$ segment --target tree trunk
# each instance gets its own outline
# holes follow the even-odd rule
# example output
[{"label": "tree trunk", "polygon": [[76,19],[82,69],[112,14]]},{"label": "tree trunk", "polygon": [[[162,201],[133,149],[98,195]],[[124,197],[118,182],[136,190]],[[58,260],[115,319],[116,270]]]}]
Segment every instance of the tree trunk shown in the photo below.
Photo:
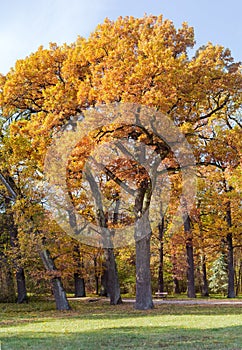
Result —
[{"label": "tree trunk", "polygon": [[24,303],[28,302],[26,288],[25,280],[25,276],[23,268],[19,267],[18,267],[16,272],[17,290],[17,303]]},{"label": "tree trunk", "polygon": [[150,266],[150,235],[136,241],[136,299],[135,308],[142,310],[152,309],[154,307],[152,299],[151,281]]},{"label": "tree trunk", "polygon": [[74,279],[75,297],[84,297],[86,296],[85,289],[85,283],[84,279],[82,275],[82,271],[84,267],[83,259],[80,252],[80,248],[78,244],[76,244],[75,243],[74,248],[73,256],[76,266],[75,265]]},{"label": "tree trunk", "polygon": [[[228,272],[228,292],[227,297],[230,298],[235,298],[234,278],[234,268],[233,249],[233,238],[232,233],[228,233],[226,239],[227,237],[227,242],[228,250],[227,254]],[[229,229],[232,227],[232,221],[231,210],[230,201],[227,202],[226,213],[226,217],[227,225]]]},{"label": "tree trunk", "polygon": [[11,303],[16,301],[16,298],[14,284],[14,280],[12,272],[10,267],[7,261],[7,258],[2,254],[1,253],[0,266],[0,302],[6,302]]},{"label": "tree trunk", "polygon": [[97,269],[97,259],[98,258],[94,257],[94,263],[95,279],[95,287],[96,295],[100,294],[99,293],[99,277]]},{"label": "tree trunk", "polygon": [[227,256],[228,268],[228,292],[227,297],[230,298],[234,298],[236,297],[235,293],[234,282],[234,271],[233,252],[233,244],[232,233],[229,233],[227,236],[228,252]]},{"label": "tree trunk", "polygon": [[[27,294],[25,279],[24,269],[21,266],[20,259],[21,261],[21,254],[19,250],[18,233],[17,227],[14,223],[14,219],[13,214],[9,208],[10,212],[8,215],[9,224],[10,244],[13,249],[17,249],[18,253],[17,254],[14,258],[13,263],[16,270],[15,277],[16,277],[17,291],[17,303],[25,303],[28,301]],[[6,207],[9,207],[8,203],[6,203]]]},{"label": "tree trunk", "polygon": [[110,304],[113,305],[121,304],[122,302],[120,291],[119,279],[118,278],[117,268],[115,260],[114,252],[113,248],[106,248],[105,251],[106,258],[107,274],[107,291],[108,295],[110,298]]},{"label": "tree trunk", "polygon": [[194,266],[193,245],[191,227],[191,222],[190,217],[186,213],[183,218],[184,224],[184,230],[186,237],[186,245],[187,265],[187,294],[189,298],[196,298],[195,289]]},{"label": "tree trunk", "polygon": [[159,238],[159,260],[158,279],[158,291],[160,292],[164,292],[164,273],[163,269],[164,253],[164,245],[163,241],[164,235],[164,217],[162,217],[162,221],[161,222],[158,226]]},{"label": "tree trunk", "polygon": [[173,289],[175,294],[180,294],[181,293],[180,290],[179,281],[177,277],[174,277],[173,280],[174,285],[174,289]]},{"label": "tree trunk", "polygon": [[108,295],[108,270],[107,272],[108,267],[107,267],[106,263],[103,263],[103,272],[101,276],[101,283],[100,292],[100,296],[107,297]]},{"label": "tree trunk", "polygon": [[207,276],[206,259],[205,255],[203,253],[202,256],[202,282],[203,280],[202,289],[202,296],[204,296],[208,297],[209,295],[208,283]]},{"label": "tree trunk", "polygon": [[[16,275],[15,273],[16,279],[18,296],[17,294],[17,303],[23,303],[28,301],[25,280],[25,276],[24,271],[20,263],[21,259],[21,255],[19,249],[18,234],[18,230],[15,224],[12,210],[11,205],[11,200],[16,201],[17,195],[13,186],[16,187],[13,180],[10,176],[8,181],[1,173],[0,176],[0,180],[9,192],[10,197],[6,198],[5,201],[6,210],[8,223],[8,227],[10,238],[10,244],[12,248],[16,249],[18,253],[14,260],[14,266],[16,270]],[[11,182],[9,183],[9,179]]]},{"label": "tree trunk", "polygon": [[143,310],[150,309],[154,308],[152,297],[151,283],[150,262],[150,245],[151,229],[149,219],[149,209],[151,190],[146,179],[140,185],[136,193],[134,210],[135,216],[135,236],[136,258],[136,299],[135,308]]},{"label": "tree trunk", "polygon": [[86,297],[85,286],[85,281],[83,277],[77,272],[75,273],[74,274],[74,281],[75,293],[75,297]]},{"label": "tree trunk", "polygon": [[240,263],[238,274],[236,286],[236,296],[238,296],[240,291],[241,282],[242,278],[242,260]]},{"label": "tree trunk", "polygon": [[[69,310],[71,309],[67,299],[66,293],[63,287],[63,285],[60,277],[56,276],[51,279],[54,297],[55,298],[56,306],[57,310]],[[45,249],[40,252],[40,255],[46,270],[52,273],[56,273],[57,271],[56,267],[52,258],[49,251]]]},{"label": "tree trunk", "polygon": [[110,304],[114,305],[122,303],[116,263],[113,248],[112,236],[114,233],[113,231],[109,230],[106,216],[104,210],[103,206],[102,197],[99,187],[95,179],[90,170],[90,169],[86,168],[86,177],[90,185],[91,190],[95,201],[96,208],[96,212],[99,226],[102,230],[101,234],[102,236],[103,245],[106,261],[105,260],[106,273],[105,278],[107,278],[106,283],[107,293],[110,298]]}]

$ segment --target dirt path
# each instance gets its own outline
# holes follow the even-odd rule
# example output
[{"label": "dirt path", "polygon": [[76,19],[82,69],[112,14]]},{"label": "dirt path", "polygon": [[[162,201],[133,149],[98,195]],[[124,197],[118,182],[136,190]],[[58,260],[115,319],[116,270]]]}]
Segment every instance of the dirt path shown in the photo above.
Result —
[{"label": "dirt path", "polygon": [[[234,300],[236,299],[231,300],[227,299],[229,300],[206,299],[181,299],[156,299],[154,298],[153,300],[154,304],[171,304],[197,305],[241,305],[242,307],[242,300]],[[123,302],[135,302],[135,300],[133,299],[123,299]]]},{"label": "dirt path", "polygon": [[[187,305],[231,305],[242,306],[242,299],[173,299],[168,297],[163,299],[155,298],[153,300],[154,304],[168,304]],[[103,301],[107,301],[110,299],[106,298],[95,297],[93,298],[89,297],[81,298],[75,297],[71,297],[67,299],[70,300],[75,300],[93,302]],[[132,298],[122,298],[123,302],[130,303],[134,303],[136,299]]]}]

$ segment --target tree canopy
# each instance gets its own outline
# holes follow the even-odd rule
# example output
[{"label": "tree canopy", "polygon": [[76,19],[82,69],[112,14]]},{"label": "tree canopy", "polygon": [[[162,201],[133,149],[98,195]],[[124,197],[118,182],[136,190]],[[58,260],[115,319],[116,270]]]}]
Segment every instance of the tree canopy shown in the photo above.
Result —
[{"label": "tree canopy", "polygon": [[[1,162],[0,169],[2,213],[12,211],[13,224],[17,231],[18,244],[8,250],[26,251],[26,236],[37,251],[55,250],[52,240],[56,239],[60,251],[57,271],[64,276],[74,269],[65,265],[63,256],[70,254],[73,259],[73,240],[51,221],[43,185],[46,156],[50,147],[65,130],[75,131],[79,127],[87,128],[88,119],[93,125],[90,132],[75,144],[68,154],[69,159],[66,170],[66,186],[71,203],[87,221],[99,224],[102,240],[108,231],[110,241],[116,230],[134,223],[136,236],[140,234],[142,239],[136,240],[136,308],[152,308],[152,291],[151,286],[158,261],[157,245],[160,245],[159,254],[166,252],[165,260],[160,256],[160,265],[174,283],[185,278],[184,271],[195,263],[202,270],[195,277],[196,282],[204,272],[205,262],[208,269],[223,256],[227,256],[229,296],[234,296],[234,288],[241,278],[241,120],[242,76],[240,63],[234,61],[229,49],[209,43],[199,48],[192,57],[190,49],[195,46],[194,31],[186,22],[177,30],[171,21],[159,16],[144,16],[143,18],[119,17],[115,22],[107,19],[95,29],[88,38],[78,37],[74,43],[60,46],[52,42],[48,49],[41,47],[25,59],[19,60],[6,76],[0,75],[1,141]],[[195,206],[188,209],[182,195],[182,186],[189,187],[189,182],[181,174],[182,166],[179,162],[179,154],[185,154],[182,146],[174,152],[175,140],[169,141],[169,131],[167,126],[167,135],[157,136],[153,115],[165,130],[167,117],[188,143],[194,158],[190,169],[197,178]],[[95,113],[91,120],[86,117],[91,110],[102,111],[102,107],[112,105],[117,113],[117,106],[136,106],[134,123],[128,119],[117,122],[116,115],[109,117],[109,123],[105,125],[98,124]],[[118,303],[120,294],[112,242],[107,247],[105,268],[109,273],[109,278],[116,280],[116,289],[113,293],[113,302]],[[150,226],[151,201],[160,202],[169,193],[167,208],[160,209],[160,217],[155,226]],[[85,167],[95,149],[106,144],[115,146],[116,157],[110,158],[104,147],[98,158],[92,157],[92,168]],[[81,247],[82,257],[76,265],[84,276],[90,274],[89,267],[85,269],[84,257],[90,257],[90,249]],[[151,126],[139,121],[140,109],[150,108],[152,116],[146,117]],[[152,171],[156,174],[152,179],[159,180],[160,192],[153,192],[150,178]],[[178,214],[175,209],[181,205],[184,210],[176,219],[181,224],[172,228],[171,223]],[[117,255],[121,265],[126,253],[121,249]],[[27,265],[20,254],[14,264]],[[96,246],[91,253],[94,258],[99,254]],[[186,246],[188,259],[186,263],[183,258]],[[70,223],[77,219],[69,212]],[[124,210],[121,205],[121,194],[126,205]],[[113,217],[108,216],[108,206],[113,211]],[[63,151],[69,144],[62,143]],[[149,171],[144,167],[150,162]],[[150,271],[150,248],[152,257]],[[132,201],[127,197],[132,193]],[[141,225],[140,216],[144,219]]]}]

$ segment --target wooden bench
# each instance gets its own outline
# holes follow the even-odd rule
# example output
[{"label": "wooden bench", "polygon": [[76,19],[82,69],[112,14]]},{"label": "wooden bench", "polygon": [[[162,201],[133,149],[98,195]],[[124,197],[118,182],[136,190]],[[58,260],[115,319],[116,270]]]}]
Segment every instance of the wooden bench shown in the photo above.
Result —
[{"label": "wooden bench", "polygon": [[168,292],[156,292],[155,294],[155,298],[167,298],[168,294]]}]

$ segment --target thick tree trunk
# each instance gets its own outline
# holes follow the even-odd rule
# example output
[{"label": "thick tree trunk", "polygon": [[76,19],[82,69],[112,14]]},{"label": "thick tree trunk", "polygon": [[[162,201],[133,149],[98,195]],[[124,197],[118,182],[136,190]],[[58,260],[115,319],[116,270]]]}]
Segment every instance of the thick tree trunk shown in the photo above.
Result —
[{"label": "thick tree trunk", "polygon": [[18,293],[17,298],[17,303],[23,303],[28,301],[26,288],[24,271],[20,263],[21,259],[21,255],[19,251],[18,230],[15,224],[12,210],[11,205],[11,199],[15,201],[17,197],[17,193],[15,191],[15,184],[12,178],[7,173],[8,180],[0,173],[0,180],[7,189],[9,193],[10,197],[6,198],[5,201],[6,210],[8,218],[8,226],[10,238],[10,246],[18,251],[18,255],[14,259],[14,266],[16,270],[16,275],[15,273],[16,278],[17,290]]},{"label": "thick tree trunk", "polygon": [[143,310],[150,309],[154,308],[152,297],[151,283],[150,262],[150,245],[151,229],[149,219],[149,208],[151,192],[148,181],[145,179],[140,185],[136,193],[134,210],[135,216],[135,236],[136,258],[136,299],[135,308]]},{"label": "thick tree trunk", "polygon": [[151,229],[148,216],[148,211],[146,211],[140,220],[136,220],[135,230],[136,252],[136,299],[135,308],[142,310],[152,309],[154,306],[152,298],[151,282],[150,263],[150,245]]},{"label": "thick tree trunk", "polygon": [[110,304],[114,305],[122,303],[119,283],[116,263],[113,249],[112,234],[115,232],[111,232],[108,227],[107,218],[104,211],[103,205],[102,198],[99,187],[95,179],[90,170],[87,167],[86,172],[86,177],[90,185],[91,190],[95,201],[97,217],[99,225],[102,230],[101,234],[102,236],[103,245],[106,261],[105,260],[106,274],[105,276],[106,280],[106,290],[100,292],[102,293],[107,291],[107,294],[110,298]]},{"label": "thick tree trunk", "polygon": [[[227,245],[228,249],[227,253],[228,273],[228,292],[227,297],[230,298],[235,298],[234,277],[234,267],[233,248],[233,238],[232,233],[228,233],[226,239],[227,237]],[[232,227],[232,223],[231,208],[230,201],[228,201],[227,204],[226,213],[226,217],[227,225],[229,229]]]},{"label": "thick tree trunk", "polygon": [[85,281],[83,277],[77,272],[75,273],[74,274],[74,281],[75,293],[75,297],[86,297],[85,285]]},{"label": "thick tree trunk", "polygon": [[154,307],[152,297],[151,283],[150,264],[150,235],[136,241],[136,299],[135,308],[142,310],[152,309]]},{"label": "thick tree trunk", "polygon": [[108,295],[110,298],[110,304],[113,305],[121,304],[122,302],[120,291],[120,287],[119,282],[117,268],[115,260],[114,251],[112,248],[106,248],[105,251],[106,258],[107,274],[107,291]]},{"label": "thick tree trunk", "polygon": [[12,272],[10,267],[5,256],[1,254],[1,260],[0,258],[1,263],[0,268],[0,302],[7,302],[11,303],[16,301],[16,298],[14,284],[14,280]]},{"label": "thick tree trunk", "polygon": [[187,265],[187,294],[189,298],[194,298],[196,297],[195,288],[194,267],[193,245],[193,244],[191,228],[191,222],[190,217],[186,213],[183,218],[184,226],[184,230],[186,237],[186,245]]},{"label": "thick tree trunk", "polygon": [[101,276],[101,283],[100,292],[100,296],[107,297],[108,295],[108,270],[107,272],[108,267],[107,267],[106,263],[103,263],[103,272]]},{"label": "thick tree trunk", "polygon": [[103,234],[104,249],[105,259],[104,268],[104,272],[102,276],[101,283],[101,288],[100,295],[106,296],[110,297],[110,304],[113,305],[121,304],[122,302],[118,275],[117,266],[115,261],[114,250],[112,247],[112,241],[110,232],[106,227]]},{"label": "thick tree trunk", "polygon": [[[52,284],[53,292],[56,304],[57,311],[58,310],[69,310],[71,309],[67,299],[66,293],[63,287],[63,285],[60,277],[53,277],[51,280]],[[40,255],[44,265],[47,271],[49,271],[53,273],[57,271],[56,267],[52,258],[49,251],[47,249],[40,251]]]},{"label": "thick tree trunk", "polygon": [[202,282],[203,280],[202,287],[202,296],[204,296],[208,297],[209,295],[208,283],[207,276],[206,259],[205,255],[203,253],[202,258]]},{"label": "thick tree trunk", "polygon": [[23,268],[19,267],[18,267],[16,272],[17,290],[17,303],[24,303],[28,302],[27,293],[26,291],[25,276]]},{"label": "thick tree trunk", "polygon": [[75,244],[74,249],[73,256],[76,266],[75,265],[74,279],[75,297],[84,297],[86,296],[85,287],[85,283],[84,279],[82,275],[82,271],[84,267],[83,259],[82,258],[79,245],[77,244]]},{"label": "thick tree trunk", "polygon": [[16,279],[17,289],[17,303],[26,303],[28,300],[26,287],[24,270],[21,266],[20,259],[21,261],[21,255],[19,251],[18,232],[17,228],[14,223],[14,218],[10,208],[10,212],[8,215],[9,224],[10,244],[13,249],[17,249],[18,253],[14,258],[13,264],[14,264],[16,271],[15,275]]}]

